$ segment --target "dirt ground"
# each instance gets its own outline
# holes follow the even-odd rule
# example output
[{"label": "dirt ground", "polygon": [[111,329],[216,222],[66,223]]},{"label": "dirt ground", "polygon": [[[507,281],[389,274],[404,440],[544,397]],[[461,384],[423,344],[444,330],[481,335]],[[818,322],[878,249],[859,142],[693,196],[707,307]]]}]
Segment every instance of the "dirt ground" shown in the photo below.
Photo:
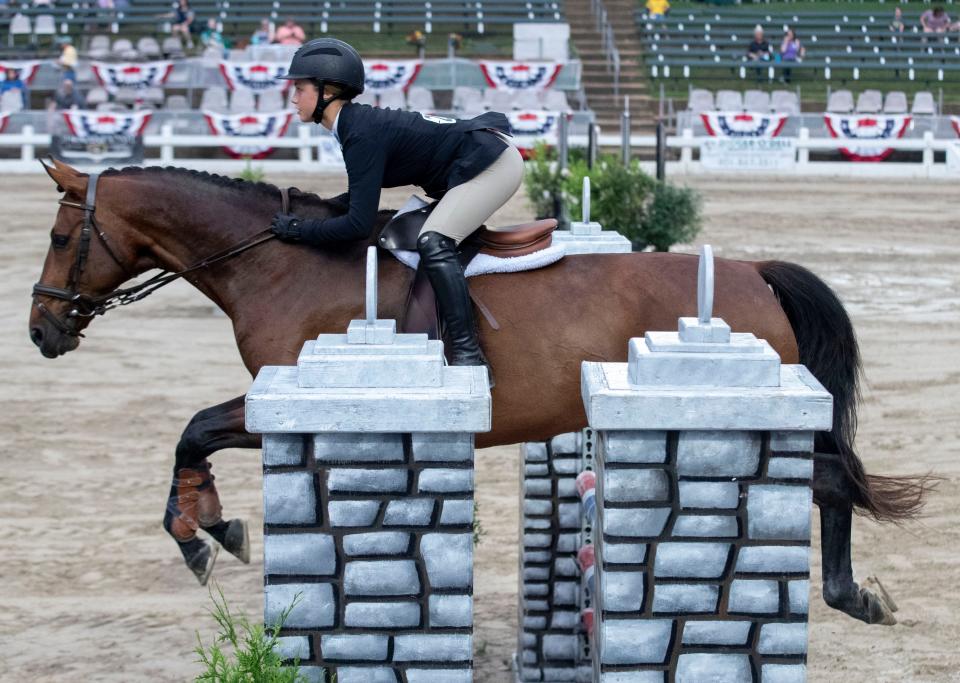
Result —
[{"label": "dirt ground", "polygon": [[[243,393],[251,382],[239,362],[228,320],[190,287],[178,283],[148,300],[96,321],[78,350],[55,361],[43,359],[27,338],[29,291],[39,274],[58,198],[50,180],[36,176],[0,180],[2,248],[0,252],[0,365],[3,381],[0,508],[0,681],[185,681],[200,671],[192,651],[199,635],[206,643],[214,632],[206,589],[198,587],[161,527],[174,446],[185,423],[196,410]],[[955,186],[938,183],[818,180],[690,179],[705,197],[705,228],[700,239],[711,242],[719,256],[753,259],[781,258],[803,263],[827,279],[841,294],[853,316],[862,344],[867,380],[858,445],[871,472],[897,474],[931,471],[947,478],[930,500],[924,520],[899,528],[857,520],[853,535],[857,577],[878,574],[900,605],[898,626],[866,626],[827,608],[820,597],[818,568],[814,570],[809,655],[810,681],[960,681],[960,597],[956,588],[960,555],[960,364],[960,235]],[[517,447],[502,447],[478,453],[478,501],[485,537],[478,550],[476,573],[476,681],[508,682],[508,661],[515,647],[518,508]],[[250,519],[254,559],[249,567],[222,553],[214,576],[233,606],[256,619],[262,613],[260,460],[255,452],[224,451],[212,461],[227,515]],[[330,195],[343,191],[342,178],[268,178]],[[493,225],[531,217],[523,197],[516,197]],[[407,193],[398,189],[384,194],[384,206],[398,206]]]}]

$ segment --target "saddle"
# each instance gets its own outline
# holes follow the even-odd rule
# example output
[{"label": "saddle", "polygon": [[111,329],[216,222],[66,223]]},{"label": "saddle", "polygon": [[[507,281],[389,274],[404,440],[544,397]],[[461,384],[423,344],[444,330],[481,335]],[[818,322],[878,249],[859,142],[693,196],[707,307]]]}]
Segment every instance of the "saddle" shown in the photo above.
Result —
[{"label": "saddle", "polygon": [[[478,254],[506,258],[525,256],[546,249],[552,245],[552,234],[558,225],[556,219],[545,219],[527,223],[493,229],[482,226],[458,245],[459,257],[464,270]],[[442,333],[434,291],[422,267],[418,265],[412,286],[407,298],[404,318],[399,324],[401,331],[411,333],[426,333],[430,339],[442,339]],[[427,203],[414,195],[383,228],[378,238],[378,245],[393,252],[400,251],[417,252],[416,241],[421,229],[438,202]],[[471,291],[471,297],[476,307],[494,329],[499,329],[497,322],[485,305]]]}]

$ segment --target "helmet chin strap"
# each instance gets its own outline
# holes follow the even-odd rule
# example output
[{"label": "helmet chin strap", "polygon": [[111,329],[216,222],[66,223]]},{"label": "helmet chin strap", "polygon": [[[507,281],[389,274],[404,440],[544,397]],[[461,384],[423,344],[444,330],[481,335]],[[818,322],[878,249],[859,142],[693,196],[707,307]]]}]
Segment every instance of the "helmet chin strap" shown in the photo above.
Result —
[{"label": "helmet chin strap", "polygon": [[336,100],[341,98],[341,96],[336,95],[328,99],[323,99],[325,87],[325,81],[315,81],[318,89],[318,102],[312,115],[313,122],[320,124],[322,121],[323,114],[326,108]]}]

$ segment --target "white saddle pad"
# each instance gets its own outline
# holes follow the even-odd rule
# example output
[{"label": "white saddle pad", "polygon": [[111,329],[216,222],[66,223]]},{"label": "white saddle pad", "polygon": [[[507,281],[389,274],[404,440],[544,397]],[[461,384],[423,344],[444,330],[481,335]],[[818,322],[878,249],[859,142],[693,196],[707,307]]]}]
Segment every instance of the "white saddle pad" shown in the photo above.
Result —
[{"label": "white saddle pad", "polygon": [[[518,272],[542,268],[558,261],[565,256],[565,247],[561,244],[557,244],[524,256],[508,257],[498,257],[487,254],[478,253],[468,265],[465,271],[465,276],[469,277],[487,274]],[[419,254],[415,251],[393,250],[392,252],[399,261],[411,268],[416,269],[420,259]]]}]

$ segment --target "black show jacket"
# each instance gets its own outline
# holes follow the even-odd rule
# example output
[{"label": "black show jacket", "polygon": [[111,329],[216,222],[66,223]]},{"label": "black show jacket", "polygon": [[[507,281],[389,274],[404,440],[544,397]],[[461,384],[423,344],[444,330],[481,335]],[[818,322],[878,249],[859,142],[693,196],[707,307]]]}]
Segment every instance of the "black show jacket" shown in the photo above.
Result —
[{"label": "black show jacket", "polygon": [[340,111],[337,130],[348,175],[348,193],[337,198],[350,206],[347,214],[322,221],[317,237],[324,241],[340,241],[366,239],[370,236],[379,206],[381,189],[407,185],[420,186],[430,198],[438,199],[448,190],[471,179],[492,164],[508,145],[489,130],[510,133],[506,116],[497,112],[488,112],[469,120],[459,120],[394,109],[382,109],[363,104],[346,103]]}]

